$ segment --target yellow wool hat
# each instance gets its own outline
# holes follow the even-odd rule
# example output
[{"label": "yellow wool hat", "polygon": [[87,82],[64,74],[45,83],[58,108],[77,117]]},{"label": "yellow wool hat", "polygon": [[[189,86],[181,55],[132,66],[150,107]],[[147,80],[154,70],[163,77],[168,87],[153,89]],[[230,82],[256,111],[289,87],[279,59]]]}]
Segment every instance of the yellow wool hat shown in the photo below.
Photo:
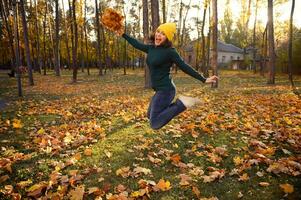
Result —
[{"label": "yellow wool hat", "polygon": [[157,29],[157,31],[161,31],[165,34],[169,41],[172,41],[176,32],[176,24],[174,23],[163,23],[165,24],[161,24]]}]

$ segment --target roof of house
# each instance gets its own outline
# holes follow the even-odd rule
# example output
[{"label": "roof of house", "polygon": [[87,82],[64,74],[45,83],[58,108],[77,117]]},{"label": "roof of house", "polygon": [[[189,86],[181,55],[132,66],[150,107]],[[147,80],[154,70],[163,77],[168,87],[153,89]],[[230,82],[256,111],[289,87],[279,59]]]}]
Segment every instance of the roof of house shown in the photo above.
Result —
[{"label": "roof of house", "polygon": [[[235,53],[239,53],[243,54],[244,52],[244,50],[234,45],[225,43],[219,40],[218,39],[218,43],[217,45],[218,51],[227,52]],[[198,41],[199,40],[194,40],[185,47],[185,51],[192,52],[193,50],[194,43]]]},{"label": "roof of house", "polygon": [[226,52],[237,53],[244,53],[244,50],[238,47],[231,44],[228,44],[223,42],[219,40],[218,39],[218,43],[217,45],[218,51]]}]

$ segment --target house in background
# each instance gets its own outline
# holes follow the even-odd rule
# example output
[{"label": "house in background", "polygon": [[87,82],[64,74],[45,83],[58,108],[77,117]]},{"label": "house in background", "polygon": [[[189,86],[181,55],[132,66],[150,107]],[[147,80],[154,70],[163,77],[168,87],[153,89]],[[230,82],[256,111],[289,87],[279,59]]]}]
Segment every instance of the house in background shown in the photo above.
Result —
[{"label": "house in background", "polygon": [[[241,69],[245,58],[245,55],[244,50],[234,45],[225,43],[219,40],[217,46],[218,50],[218,66],[220,67],[234,69]],[[193,41],[188,45],[184,48],[185,53],[184,54],[184,58],[186,62],[193,66],[196,66],[196,57],[195,59],[196,53],[196,42],[198,42],[201,40],[197,40]],[[201,63],[200,59],[199,61],[199,65]]]}]

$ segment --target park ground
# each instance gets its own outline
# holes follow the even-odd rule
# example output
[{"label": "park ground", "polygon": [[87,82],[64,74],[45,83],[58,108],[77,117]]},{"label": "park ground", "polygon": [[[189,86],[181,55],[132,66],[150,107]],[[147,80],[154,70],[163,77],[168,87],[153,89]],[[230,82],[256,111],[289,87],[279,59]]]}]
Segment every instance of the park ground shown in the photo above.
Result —
[{"label": "park ground", "polygon": [[[64,70],[61,77],[55,77],[52,73],[46,76],[35,74],[35,86],[28,86],[27,78],[23,78],[23,98],[17,98],[16,80],[8,78],[4,72],[0,72],[0,199],[29,199],[33,198],[50,199],[160,199],[164,200],[185,199],[218,199],[222,200],[239,199],[301,199],[301,99],[292,91],[286,75],[277,75],[275,85],[267,85],[265,77],[245,71],[220,71],[219,88],[214,89],[195,80],[180,72],[174,75],[177,93],[198,97],[203,103],[194,109],[185,111],[163,128],[157,131],[150,128],[145,114],[153,91],[144,89],[143,72],[138,70],[129,70],[125,76],[122,71],[117,70],[99,78],[96,70],[89,76],[84,73],[79,74],[78,83],[71,84],[72,73]],[[294,77],[297,87],[301,87],[301,77]]]}]

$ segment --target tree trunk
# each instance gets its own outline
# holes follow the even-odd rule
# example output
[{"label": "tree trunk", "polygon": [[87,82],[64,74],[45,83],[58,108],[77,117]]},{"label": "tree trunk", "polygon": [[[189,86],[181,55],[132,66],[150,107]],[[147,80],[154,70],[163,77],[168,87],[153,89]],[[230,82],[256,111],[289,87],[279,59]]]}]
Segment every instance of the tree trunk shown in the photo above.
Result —
[{"label": "tree trunk", "polygon": [[162,9],[163,19],[163,23],[166,23],[166,0],[162,0]]},{"label": "tree trunk", "polygon": [[293,18],[295,6],[295,0],[292,0],[292,4],[290,17],[290,21],[289,36],[288,54],[288,67],[289,75],[289,79],[291,83],[292,87],[294,87],[293,77],[292,62],[293,55],[292,52],[293,48],[292,50],[293,45],[292,47],[293,41]]},{"label": "tree trunk", "polygon": [[191,0],[190,0],[186,11],[185,16],[183,20],[183,25],[181,37],[180,46],[181,48],[184,43],[184,37],[186,29],[186,21],[190,7],[191,3]]},{"label": "tree trunk", "polygon": [[47,65],[46,58],[47,58],[46,53],[46,28],[47,14],[48,10],[47,1],[45,0],[45,11],[44,15],[43,28],[43,62],[44,75],[46,75],[46,63]]},{"label": "tree trunk", "polygon": [[55,68],[56,76],[60,76],[60,70],[59,53],[59,47],[60,43],[59,39],[60,41],[59,34],[59,25],[60,21],[59,16],[59,4],[58,0],[55,0],[55,17],[56,15],[55,24]]},{"label": "tree trunk", "polygon": [[153,32],[156,31],[156,30],[160,24],[159,6],[159,1],[157,0],[151,0],[151,8],[152,24],[152,30]]},{"label": "tree trunk", "polygon": [[29,85],[32,86],[34,85],[32,69],[32,64],[30,54],[29,42],[28,37],[28,32],[26,18],[25,13],[24,0],[20,0],[21,15],[22,19],[23,33],[24,41],[26,56],[27,65],[28,69]]},{"label": "tree trunk", "polygon": [[72,3],[72,10],[73,20],[72,27],[74,34],[74,47],[72,52],[73,56],[72,55],[73,67],[73,77],[72,82],[75,83],[77,82],[77,53],[78,37],[77,23],[76,18],[76,8],[75,4],[76,0],[73,0]]},{"label": "tree trunk", "polygon": [[98,2],[99,1],[95,0],[95,20],[96,18],[95,24],[96,22],[95,26],[97,34],[97,64],[99,68],[99,75],[103,75],[101,63],[101,58],[100,45],[101,47],[100,42],[100,28],[99,17]]},{"label": "tree trunk", "polygon": [[38,65],[37,63],[38,71],[41,75],[41,70],[42,62],[41,58],[40,45],[40,39],[39,41],[40,32],[38,24],[38,13],[37,4],[37,0],[34,0],[35,8],[35,21],[36,37],[36,41],[37,55],[37,59]]},{"label": "tree trunk", "polygon": [[256,0],[255,9],[255,17],[253,29],[253,46],[252,44],[253,48],[253,60],[252,64],[253,66],[252,65],[254,72],[255,75],[256,71],[256,48],[255,50],[256,44],[256,27],[257,21],[258,5],[258,0]]},{"label": "tree trunk", "polygon": [[21,97],[22,97],[22,85],[21,80],[20,65],[20,59],[19,38],[18,21],[18,6],[16,0],[13,0],[13,4],[14,18],[14,34],[15,46],[16,64],[16,74],[17,78],[18,96]]},{"label": "tree trunk", "polygon": [[[149,22],[148,17],[149,13],[148,8],[148,0],[143,0],[143,29],[144,43],[146,43],[148,42],[149,32]],[[151,88],[151,84],[149,68],[147,65],[143,65],[145,66],[144,70],[145,72],[144,76],[145,80],[144,85],[145,88]],[[144,55],[144,60],[146,60],[146,55]]]},{"label": "tree trunk", "polygon": [[68,69],[70,69],[71,63],[71,59],[70,52],[69,43],[68,30],[68,26],[66,20],[64,5],[64,0],[62,0],[62,15],[64,19],[64,26],[66,34],[65,37],[65,43],[67,52],[67,56],[68,64],[67,62],[68,66]]},{"label": "tree trunk", "polygon": [[[217,60],[218,56],[217,45],[217,41],[218,27],[217,29],[218,21],[217,4],[217,0],[212,0],[212,22],[212,39],[211,44],[212,58],[211,63],[213,72],[213,76],[214,75],[218,76],[218,65]],[[219,87],[218,86],[218,82],[214,83],[212,83],[212,87],[215,88]]]},{"label": "tree trunk", "polygon": [[[206,20],[206,16],[208,4],[208,2],[209,1],[205,0],[204,10],[203,14],[202,27],[201,31],[202,45],[202,55],[201,60],[202,58],[202,64],[201,69],[202,73],[205,73],[206,72],[206,68],[208,67],[206,67],[205,48],[206,47],[205,40],[204,29]],[[209,39],[209,34],[208,37]]]},{"label": "tree trunk", "polygon": [[268,53],[269,59],[268,65],[269,71],[268,84],[275,84],[275,49],[274,38],[274,34],[273,15],[273,0],[268,0],[268,37],[269,49]]},{"label": "tree trunk", "polygon": [[88,75],[90,75],[89,60],[88,42],[87,29],[87,21],[86,23],[87,16],[86,18],[87,14],[87,0],[85,0],[85,10],[84,25],[84,34],[85,40],[86,56],[86,60],[85,64],[86,62],[87,71]]}]

